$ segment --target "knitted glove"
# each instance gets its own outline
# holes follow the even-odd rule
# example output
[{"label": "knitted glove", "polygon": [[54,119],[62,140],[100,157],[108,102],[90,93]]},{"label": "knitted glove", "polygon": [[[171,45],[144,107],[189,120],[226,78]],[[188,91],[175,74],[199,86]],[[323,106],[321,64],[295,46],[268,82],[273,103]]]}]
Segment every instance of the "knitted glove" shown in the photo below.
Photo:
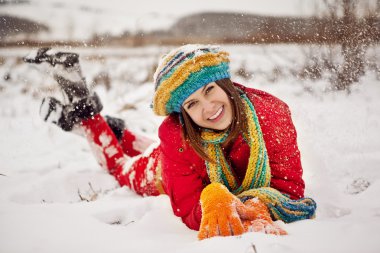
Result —
[{"label": "knitted glove", "polygon": [[242,220],[245,232],[253,231],[254,232],[264,232],[268,234],[283,235],[287,235],[287,232],[284,230],[272,220],[268,207],[262,202],[256,198],[248,200],[244,203],[245,207],[239,206],[237,210]]},{"label": "knitted glove", "polygon": [[102,109],[102,105],[99,98],[95,92],[92,96],[85,97],[78,101],[70,104],[64,105],[58,100],[52,97],[48,97],[43,99],[40,109],[40,115],[43,120],[49,122],[53,123],[57,125],[61,128],[66,131],[71,131],[75,125],[79,124],[82,120],[90,118],[99,113]]},{"label": "knitted glove", "polygon": [[242,204],[238,198],[228,191],[226,187],[219,183],[212,183],[203,189],[200,199],[202,214],[202,218],[198,237],[200,240],[220,235],[222,236],[239,235],[243,233],[244,229],[237,210],[237,205]]}]

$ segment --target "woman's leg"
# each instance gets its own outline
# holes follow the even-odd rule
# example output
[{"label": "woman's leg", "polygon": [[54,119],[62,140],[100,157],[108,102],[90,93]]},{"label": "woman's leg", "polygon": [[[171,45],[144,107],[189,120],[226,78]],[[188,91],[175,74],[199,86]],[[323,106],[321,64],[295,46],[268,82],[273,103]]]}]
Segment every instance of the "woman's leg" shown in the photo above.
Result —
[{"label": "woman's leg", "polygon": [[[137,138],[129,131],[124,128],[120,143],[114,131],[99,113],[93,117],[82,121],[81,125],[90,144],[96,156],[99,163],[109,171],[117,180],[121,186],[126,186],[130,188],[140,195],[153,196],[163,193],[160,183],[160,178],[159,147],[152,147],[142,154],[134,147],[133,143]],[[131,156],[125,156],[129,153]]]},{"label": "woman's leg", "polygon": [[107,123],[110,127],[119,142],[120,143],[124,153],[125,154],[130,157],[133,157],[142,154],[150,146],[155,142],[151,139],[147,138],[143,136],[139,136],[131,132],[127,129],[123,120],[118,118],[112,117],[107,115],[104,117]]},{"label": "woman's leg", "polygon": [[[65,104],[55,98],[45,98],[42,102],[40,110],[40,114],[44,121],[52,122],[65,131],[75,131],[77,127],[85,129],[85,135],[91,144],[96,155],[99,163],[104,167],[117,179],[121,186],[125,185],[142,195],[156,195],[160,194],[156,182],[157,175],[159,164],[159,149],[157,148],[142,156],[141,152],[144,148],[143,142],[122,126],[124,122],[115,120],[116,124],[111,124],[111,118],[108,125],[105,119],[99,114],[102,109],[102,105],[100,99],[95,92],[88,88],[85,79],[82,74],[79,62],[79,55],[71,52],[58,52],[56,53],[48,48],[42,48],[37,51],[35,55],[24,59],[28,62],[38,64],[44,62],[51,67],[50,71],[65,95]],[[116,125],[116,128],[111,130],[110,125],[112,126]],[[121,138],[119,143],[117,137]]]}]

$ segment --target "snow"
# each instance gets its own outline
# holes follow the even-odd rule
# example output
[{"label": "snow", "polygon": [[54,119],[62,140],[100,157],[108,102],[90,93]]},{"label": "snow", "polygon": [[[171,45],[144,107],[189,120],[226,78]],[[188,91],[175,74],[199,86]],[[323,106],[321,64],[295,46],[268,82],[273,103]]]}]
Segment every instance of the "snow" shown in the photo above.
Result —
[{"label": "snow", "polygon": [[[371,70],[352,89],[351,94],[330,91],[327,77],[317,81],[301,80],[289,74],[289,67],[301,66],[305,59],[306,46],[287,45],[265,46],[221,45],[230,52],[233,79],[246,85],[267,91],[287,102],[290,107],[298,135],[306,184],[306,195],[314,198],[318,205],[316,219],[283,225],[289,234],[282,237],[251,232],[235,237],[218,237],[202,241],[197,241],[197,232],[189,229],[173,214],[168,196],[140,197],[129,189],[119,187],[116,180],[98,165],[89,145],[83,137],[62,131],[38,118],[40,102],[44,96],[59,95],[54,80],[38,71],[35,66],[23,63],[17,58],[29,55],[30,49],[11,48],[0,51],[0,56],[3,60],[0,76],[9,75],[9,80],[0,80],[0,252],[229,252],[254,252],[253,245],[258,252],[362,252],[375,253],[380,252],[380,167],[380,95],[379,74]],[[88,82],[99,72],[109,73],[111,81],[110,90],[100,84],[94,87],[104,103],[104,113],[123,118],[131,130],[157,140],[157,130],[163,118],[153,115],[150,106],[153,93],[152,68],[161,54],[172,48],[154,46],[138,48],[72,48],[71,50],[80,54],[82,70]],[[235,73],[243,65],[255,75],[246,80]],[[274,68],[282,68],[282,74],[274,78]],[[380,48],[376,46],[368,51],[378,56]],[[144,72],[145,78],[132,78],[139,75]]]}]

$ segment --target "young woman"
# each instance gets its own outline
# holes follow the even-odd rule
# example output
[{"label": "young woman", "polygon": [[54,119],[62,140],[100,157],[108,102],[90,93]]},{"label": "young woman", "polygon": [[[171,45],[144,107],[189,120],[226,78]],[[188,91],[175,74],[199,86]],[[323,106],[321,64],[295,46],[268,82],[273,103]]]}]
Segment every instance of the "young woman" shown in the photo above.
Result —
[{"label": "young woman", "polygon": [[[220,235],[224,236],[240,234],[247,231],[262,231],[269,233],[282,235],[287,233],[272,221],[279,220],[290,222],[314,217],[316,204],[311,198],[304,198],[304,182],[302,178],[302,168],[296,138],[296,133],[288,106],[277,98],[265,92],[245,87],[230,80],[229,65],[229,54],[217,46],[203,45],[185,45],[170,52],[160,60],[154,77],[155,91],[152,106],[157,115],[166,116],[158,131],[160,142],[147,147],[146,141],[126,129],[123,121],[109,117],[104,118],[100,113],[102,107],[99,98],[88,90],[82,78],[75,81],[56,75],[56,79],[69,98],[69,103],[64,105],[55,98],[44,99],[41,108],[41,114],[46,121],[51,121],[67,131],[74,129],[82,129],[92,145],[100,163],[117,179],[121,186],[126,185],[140,195],[158,195],[163,193],[169,196],[174,214],[180,217],[189,228],[199,230],[198,237],[202,239]],[[77,57],[68,64],[66,56],[63,63],[56,59],[68,69],[78,68]],[[40,58],[57,57],[41,51]]]}]

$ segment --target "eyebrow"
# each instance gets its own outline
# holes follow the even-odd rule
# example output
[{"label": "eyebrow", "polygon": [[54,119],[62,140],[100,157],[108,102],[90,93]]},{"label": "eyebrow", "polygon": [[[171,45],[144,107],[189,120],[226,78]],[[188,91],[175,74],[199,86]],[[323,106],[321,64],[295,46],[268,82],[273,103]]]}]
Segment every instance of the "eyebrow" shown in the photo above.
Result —
[{"label": "eyebrow", "polygon": [[183,107],[187,104],[191,102],[193,99],[192,99],[188,101],[183,104]]},{"label": "eyebrow", "polygon": [[209,84],[208,84],[204,86],[203,85],[202,92],[203,93],[206,88]]},{"label": "eyebrow", "polygon": [[[207,88],[209,84],[208,84],[204,86],[203,85],[202,92],[203,93],[206,88],[206,86]],[[184,106],[190,102],[194,100],[195,99],[190,99],[190,100],[184,103],[183,106]]]}]

